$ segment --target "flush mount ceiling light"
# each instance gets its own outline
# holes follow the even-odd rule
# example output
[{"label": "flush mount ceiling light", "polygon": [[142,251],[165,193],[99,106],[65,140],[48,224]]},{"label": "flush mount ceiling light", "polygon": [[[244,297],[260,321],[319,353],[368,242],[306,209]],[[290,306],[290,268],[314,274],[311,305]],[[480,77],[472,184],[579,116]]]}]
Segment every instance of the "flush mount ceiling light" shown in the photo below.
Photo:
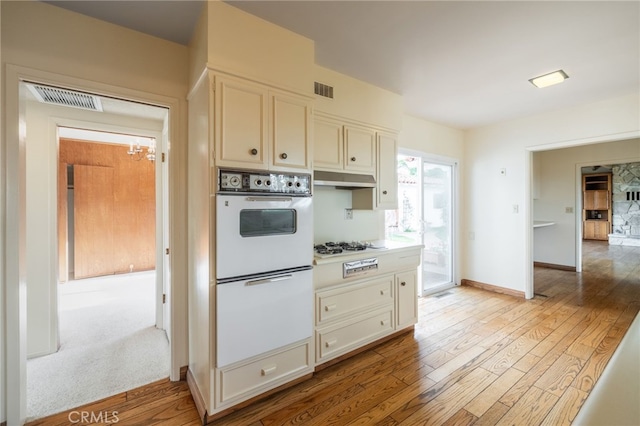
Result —
[{"label": "flush mount ceiling light", "polygon": [[570,77],[562,70],[558,70],[553,72],[540,76],[533,78],[529,80],[535,87],[541,88],[549,86],[560,83]]}]

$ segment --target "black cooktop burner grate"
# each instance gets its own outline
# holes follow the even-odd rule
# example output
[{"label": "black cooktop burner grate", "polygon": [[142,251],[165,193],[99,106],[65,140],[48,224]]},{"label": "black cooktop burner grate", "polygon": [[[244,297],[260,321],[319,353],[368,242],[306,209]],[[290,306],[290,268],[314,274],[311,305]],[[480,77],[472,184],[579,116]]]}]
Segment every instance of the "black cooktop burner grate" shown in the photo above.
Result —
[{"label": "black cooktop burner grate", "polygon": [[326,243],[313,246],[315,250],[318,254],[338,254],[344,251],[360,251],[364,250],[368,247],[364,244],[356,242],[326,242]]}]

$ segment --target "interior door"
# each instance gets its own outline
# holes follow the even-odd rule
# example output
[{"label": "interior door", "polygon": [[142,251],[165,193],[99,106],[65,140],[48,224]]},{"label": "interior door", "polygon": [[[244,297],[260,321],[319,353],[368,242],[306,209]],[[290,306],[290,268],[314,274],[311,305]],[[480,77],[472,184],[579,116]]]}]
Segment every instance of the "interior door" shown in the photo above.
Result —
[{"label": "interior door", "polygon": [[75,279],[114,274],[115,272],[113,260],[113,244],[114,184],[113,168],[96,166],[74,165],[74,261]]}]

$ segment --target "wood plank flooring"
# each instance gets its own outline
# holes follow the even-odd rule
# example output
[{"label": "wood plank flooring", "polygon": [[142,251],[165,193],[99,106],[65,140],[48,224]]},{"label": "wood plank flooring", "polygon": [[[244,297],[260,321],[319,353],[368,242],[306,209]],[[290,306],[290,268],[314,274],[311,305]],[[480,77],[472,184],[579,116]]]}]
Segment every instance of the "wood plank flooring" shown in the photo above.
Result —
[{"label": "wood plank flooring", "polygon": [[[468,287],[457,287],[436,295],[420,299],[420,320],[413,333],[407,333],[317,373],[313,378],[221,419],[213,424],[250,426],[295,425],[568,425],[576,415],[640,308],[640,247],[609,246],[606,242],[585,242],[583,273],[540,268],[535,268],[535,299],[525,300]],[[162,381],[74,410],[75,412],[116,413],[120,425],[198,425],[200,421],[185,382]],[[34,425],[69,425],[70,420],[68,412],[30,423]]]}]

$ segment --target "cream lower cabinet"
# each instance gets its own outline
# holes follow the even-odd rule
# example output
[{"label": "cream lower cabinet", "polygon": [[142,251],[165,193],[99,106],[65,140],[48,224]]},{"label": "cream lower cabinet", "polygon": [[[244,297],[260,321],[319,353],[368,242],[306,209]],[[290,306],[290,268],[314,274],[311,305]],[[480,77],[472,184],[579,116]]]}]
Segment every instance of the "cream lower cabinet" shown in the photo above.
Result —
[{"label": "cream lower cabinet", "polygon": [[379,269],[368,276],[346,282],[341,282],[341,274],[342,262],[328,262],[318,265],[315,269],[316,279],[315,308],[316,364],[321,364],[344,355],[393,333],[413,326],[418,320],[417,299],[417,268],[420,263],[420,250],[416,249],[395,253],[378,254]]},{"label": "cream lower cabinet", "polygon": [[231,406],[272,389],[304,375],[312,373],[314,365],[313,352],[313,342],[309,339],[280,348],[250,359],[236,363],[221,369],[216,369],[216,409],[223,409]]},{"label": "cream lower cabinet", "polygon": [[354,283],[335,286],[328,289],[316,292],[316,363],[322,363],[353,350],[363,345],[371,342],[393,331],[394,327],[393,315],[394,311],[394,275],[389,275]]},{"label": "cream lower cabinet", "polygon": [[395,279],[395,288],[396,296],[395,298],[396,328],[401,329],[415,324],[418,318],[417,295],[417,271],[415,269],[396,274]]}]

